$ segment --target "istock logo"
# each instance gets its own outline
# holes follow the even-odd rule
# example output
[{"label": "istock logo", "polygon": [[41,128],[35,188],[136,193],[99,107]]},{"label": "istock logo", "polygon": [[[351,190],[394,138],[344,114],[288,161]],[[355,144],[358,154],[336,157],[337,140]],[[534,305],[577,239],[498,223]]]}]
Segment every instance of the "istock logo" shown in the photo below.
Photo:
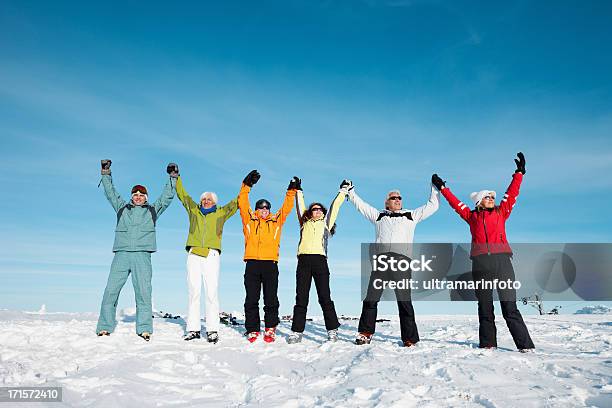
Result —
[{"label": "istock logo", "polygon": [[421,255],[420,259],[411,259],[404,257],[397,259],[391,255],[382,254],[382,255],[372,255],[373,265],[373,271],[378,272],[384,272],[388,271],[397,272],[406,272],[410,270],[416,272],[425,271],[434,272],[429,265],[434,259],[427,259],[425,255]]}]

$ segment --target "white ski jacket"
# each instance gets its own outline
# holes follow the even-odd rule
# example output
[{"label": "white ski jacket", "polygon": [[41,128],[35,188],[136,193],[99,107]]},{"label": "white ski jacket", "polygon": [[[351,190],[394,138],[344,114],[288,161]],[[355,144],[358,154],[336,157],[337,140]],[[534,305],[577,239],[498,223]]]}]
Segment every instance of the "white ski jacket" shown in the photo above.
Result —
[{"label": "white ski jacket", "polygon": [[432,184],[431,189],[431,194],[427,203],[413,210],[404,209],[394,212],[387,210],[378,210],[369,204],[365,202],[355,193],[355,189],[350,190],[348,194],[349,201],[353,203],[359,212],[375,225],[376,233],[376,243],[392,244],[399,243],[412,243],[413,241],[416,224],[424,220],[436,212],[439,207],[439,192]]}]

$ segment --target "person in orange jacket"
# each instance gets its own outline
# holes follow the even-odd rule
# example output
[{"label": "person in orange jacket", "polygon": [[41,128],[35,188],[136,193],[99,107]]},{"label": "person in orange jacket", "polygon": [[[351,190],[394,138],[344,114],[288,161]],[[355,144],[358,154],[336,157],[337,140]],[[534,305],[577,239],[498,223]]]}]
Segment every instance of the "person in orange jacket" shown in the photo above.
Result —
[{"label": "person in orange jacket", "polygon": [[244,306],[245,310],[245,324],[247,340],[252,343],[256,341],[260,333],[259,299],[262,287],[264,298],[264,318],[265,324],[264,341],[271,342],[275,341],[276,327],[279,323],[278,278],[278,264],[280,241],[283,224],[293,207],[296,190],[297,177],[293,178],[290,183],[281,209],[272,215],[270,202],[265,199],[257,200],[254,212],[249,204],[249,193],[252,187],[259,180],[260,174],[254,169],[244,179],[238,197],[238,204],[242,221],[245,244],[244,262],[246,262],[244,280],[246,295]]}]

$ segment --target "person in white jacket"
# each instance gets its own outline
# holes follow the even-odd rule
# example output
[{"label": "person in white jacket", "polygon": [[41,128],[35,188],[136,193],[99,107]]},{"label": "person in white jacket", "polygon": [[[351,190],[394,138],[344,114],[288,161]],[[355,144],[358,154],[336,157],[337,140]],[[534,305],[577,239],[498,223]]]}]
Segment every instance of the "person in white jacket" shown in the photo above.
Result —
[{"label": "person in white jacket", "polygon": [[[393,190],[388,193],[385,200],[385,210],[379,210],[362,200],[356,193],[351,181],[345,180],[345,187],[348,191],[348,199],[362,215],[375,225],[376,239],[376,244],[412,244],[416,225],[436,212],[439,207],[439,192],[432,184],[430,198],[426,204],[413,210],[402,209],[402,197],[399,190]],[[378,291],[378,297],[367,296],[363,303],[358,329],[359,333],[355,341],[357,345],[369,344],[375,331],[378,301],[383,291]],[[415,320],[413,306],[411,301],[397,299],[398,304],[402,341],[405,347],[410,347],[419,341],[418,331]],[[411,256],[410,249],[404,255]]]}]

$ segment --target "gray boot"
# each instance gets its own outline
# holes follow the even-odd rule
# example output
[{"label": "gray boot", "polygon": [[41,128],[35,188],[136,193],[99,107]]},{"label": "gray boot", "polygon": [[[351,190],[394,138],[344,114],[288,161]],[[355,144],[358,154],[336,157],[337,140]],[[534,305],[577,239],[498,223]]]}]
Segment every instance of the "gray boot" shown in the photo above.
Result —
[{"label": "gray boot", "polygon": [[287,338],[286,340],[288,344],[293,344],[300,343],[302,340],[303,334],[298,332],[292,332]]},{"label": "gray boot", "polygon": [[328,341],[333,342],[339,341],[338,340],[338,331],[337,329],[327,330],[328,337]]}]

